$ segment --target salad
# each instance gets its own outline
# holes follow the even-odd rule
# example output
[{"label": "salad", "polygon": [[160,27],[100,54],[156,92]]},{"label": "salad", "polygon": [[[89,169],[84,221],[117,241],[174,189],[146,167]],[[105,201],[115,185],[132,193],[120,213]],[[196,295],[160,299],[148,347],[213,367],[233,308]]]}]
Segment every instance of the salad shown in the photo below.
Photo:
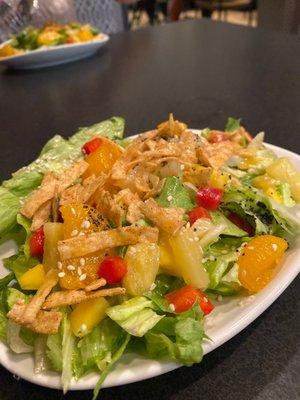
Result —
[{"label": "salad", "polygon": [[206,337],[203,324],[207,315],[214,312],[216,298],[223,296],[246,296],[260,291],[270,282],[287,248],[292,245],[299,231],[299,222],[292,214],[293,206],[300,201],[300,175],[287,158],[279,158],[264,145],[262,132],[253,138],[240,124],[239,120],[229,118],[224,131],[205,129],[196,134],[170,115],[169,120],[160,124],[157,128],[132,138],[123,139],[124,119],[116,117],[79,130],[67,140],[57,135],[46,144],[36,160],[13,174],[0,188],[0,236],[2,241],[13,239],[18,245],[18,253],[2,261],[9,272],[0,281],[0,337],[14,353],[33,353],[35,362],[35,373],[51,370],[60,373],[65,393],[72,378],[78,380],[89,372],[98,371],[99,379],[94,391],[95,399],[108,373],[124,352],[138,353],[148,358],[175,360],[187,366],[200,362],[203,356],[202,344]]},{"label": "salad", "polygon": [[96,29],[88,24],[84,25],[77,23],[72,23],[64,25],[51,23],[52,24],[47,24],[41,28],[29,27],[26,28],[17,34],[13,35],[10,41],[3,44],[0,48],[0,57],[6,57],[23,54],[23,53],[45,47],[51,47],[66,44],[71,44],[92,41],[100,38],[103,36]]}]

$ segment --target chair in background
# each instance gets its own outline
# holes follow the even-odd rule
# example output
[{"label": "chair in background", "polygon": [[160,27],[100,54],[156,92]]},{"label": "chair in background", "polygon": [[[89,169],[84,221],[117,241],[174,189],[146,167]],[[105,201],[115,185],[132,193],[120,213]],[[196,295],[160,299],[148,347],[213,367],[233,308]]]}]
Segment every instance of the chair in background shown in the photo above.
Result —
[{"label": "chair in background", "polygon": [[243,12],[248,14],[248,24],[252,26],[254,12],[257,10],[257,0],[196,0],[197,5],[205,16],[211,16],[214,11],[218,11],[218,18],[222,19],[223,14],[226,21],[227,19],[227,15],[228,11],[236,11]]}]

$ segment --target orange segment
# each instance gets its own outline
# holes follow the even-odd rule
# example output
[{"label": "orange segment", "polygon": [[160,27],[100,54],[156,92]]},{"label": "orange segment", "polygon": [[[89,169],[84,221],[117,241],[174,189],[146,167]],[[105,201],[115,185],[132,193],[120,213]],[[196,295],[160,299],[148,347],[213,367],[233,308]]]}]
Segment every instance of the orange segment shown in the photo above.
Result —
[{"label": "orange segment", "polygon": [[238,259],[239,273],[239,279],[243,287],[252,292],[258,292],[266,286],[274,276],[275,268],[279,262],[288,246],[287,242],[283,239],[272,235],[263,235],[254,238],[246,245]]},{"label": "orange segment", "polygon": [[85,173],[83,177],[85,178],[93,174],[97,176],[98,175],[103,172],[106,173],[110,171],[113,165],[122,154],[121,148],[116,144],[110,140],[105,138],[101,138],[101,143],[98,149],[88,155],[85,159],[89,166]]}]

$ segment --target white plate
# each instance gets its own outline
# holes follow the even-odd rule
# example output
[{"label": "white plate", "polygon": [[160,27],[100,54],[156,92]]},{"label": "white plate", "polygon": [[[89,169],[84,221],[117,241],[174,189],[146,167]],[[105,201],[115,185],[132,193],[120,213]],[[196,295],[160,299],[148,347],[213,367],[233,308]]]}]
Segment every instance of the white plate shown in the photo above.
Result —
[{"label": "white plate", "polygon": [[[204,355],[223,344],[244,329],[274,302],[278,297],[294,279],[300,271],[300,242],[295,247],[288,251],[278,273],[266,288],[254,296],[243,298],[229,298],[217,304],[214,310],[206,319],[206,333],[213,340],[204,342]],[[103,387],[111,387],[131,383],[160,375],[180,367],[180,365],[172,362],[162,362],[145,359],[135,355],[125,355],[115,367],[105,381]],[[4,343],[0,343],[0,361],[2,365],[14,374],[30,382],[47,387],[61,389],[60,377],[57,373],[51,372],[35,375],[33,371],[34,366],[33,359],[30,355],[17,355],[11,352]],[[94,373],[82,378],[79,382],[71,381],[70,390],[84,390],[94,388],[99,376]],[[271,145],[267,145],[279,156],[284,156],[289,158],[300,171],[300,156],[284,149]],[[13,242],[7,242],[0,247],[0,258],[8,257],[14,253],[15,247]],[[0,264],[0,273],[4,273],[4,268]]]},{"label": "white plate", "polygon": [[[66,63],[88,57],[94,53],[109,40],[109,36],[102,34],[100,38],[92,41],[80,43],[67,44],[51,47],[45,47],[23,53],[23,54],[0,58],[0,64],[4,65],[10,68],[19,69],[33,69],[47,67]],[[0,46],[3,46],[6,42]]]}]

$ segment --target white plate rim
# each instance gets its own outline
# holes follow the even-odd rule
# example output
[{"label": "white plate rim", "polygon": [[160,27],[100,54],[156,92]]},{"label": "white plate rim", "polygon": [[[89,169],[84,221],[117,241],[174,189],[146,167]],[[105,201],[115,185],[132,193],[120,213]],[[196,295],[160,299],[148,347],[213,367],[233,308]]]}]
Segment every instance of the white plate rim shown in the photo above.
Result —
[{"label": "white plate rim", "polygon": [[[205,341],[203,347],[204,355],[209,353],[229,340],[239,333],[249,325],[265,311],[282,293],[292,282],[296,277],[300,271],[300,246],[297,246],[296,260],[295,255],[291,263],[284,262],[282,267],[289,268],[288,274],[281,270],[278,273],[265,289],[256,295],[250,297],[255,297],[255,301],[250,303],[246,302],[243,306],[245,311],[243,317],[235,322],[227,332],[215,336],[213,342],[209,341]],[[112,387],[137,382],[158,376],[181,367],[179,363],[151,360],[145,360],[139,357],[134,357],[137,363],[142,362],[147,366],[146,372],[141,370],[135,366],[135,370],[131,371],[130,369],[119,372],[114,370],[109,374],[102,387]],[[21,378],[35,384],[45,387],[57,389],[61,389],[60,375],[52,372],[46,374],[36,375],[33,370],[28,372],[26,369],[22,371],[16,371],[9,359],[20,357],[19,355],[14,355],[8,348],[5,343],[0,342],[0,363],[13,374],[16,374]],[[93,389],[99,377],[95,372],[82,378],[77,382],[72,380],[69,390],[84,390]],[[270,144],[264,143],[276,153],[280,153],[284,156],[290,157],[296,159],[300,163],[300,155],[280,147]],[[197,134],[200,130],[191,130]],[[124,358],[129,357],[130,363],[132,356],[125,356]],[[25,354],[22,358],[31,357]],[[139,135],[135,135],[128,138],[133,138]],[[141,374],[136,374],[136,370]]]}]

